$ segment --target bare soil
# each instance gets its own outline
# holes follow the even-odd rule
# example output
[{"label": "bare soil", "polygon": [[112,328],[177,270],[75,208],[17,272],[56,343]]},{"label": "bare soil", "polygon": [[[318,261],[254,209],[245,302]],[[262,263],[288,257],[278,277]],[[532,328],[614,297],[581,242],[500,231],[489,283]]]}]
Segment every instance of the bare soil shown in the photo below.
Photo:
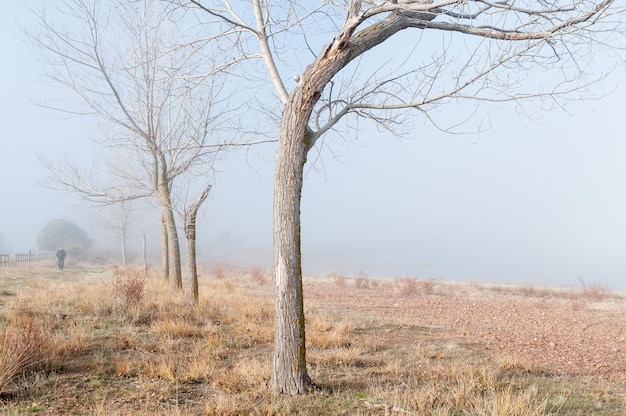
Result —
[{"label": "bare soil", "polygon": [[[307,304],[338,313],[345,312],[365,320],[387,321],[391,324],[415,326],[437,332],[439,336],[459,337],[468,342],[481,344],[487,353],[501,360],[508,360],[511,366],[526,367],[556,375],[588,376],[599,381],[626,383],[626,298],[621,294],[599,290],[593,291],[496,286],[425,281],[398,280],[392,283],[372,279],[356,281],[358,288],[350,281],[327,279],[307,279],[305,298]],[[398,334],[383,332],[382,336],[393,337]]]}]

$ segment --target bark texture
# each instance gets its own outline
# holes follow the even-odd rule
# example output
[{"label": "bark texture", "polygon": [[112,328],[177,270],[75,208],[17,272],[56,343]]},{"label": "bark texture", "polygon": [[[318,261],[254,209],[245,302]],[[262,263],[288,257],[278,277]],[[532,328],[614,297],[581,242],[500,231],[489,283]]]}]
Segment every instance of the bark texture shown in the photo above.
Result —
[{"label": "bark texture", "polygon": [[294,105],[297,94],[291,96],[284,113],[281,137],[277,152],[275,172],[275,184],[281,184],[274,189],[274,272],[276,321],[275,326],[275,344],[273,374],[272,380],[274,390],[283,394],[299,394],[308,392],[311,386],[311,381],[306,368],[305,328],[303,302],[300,232],[300,208],[304,166],[306,159],[305,138],[306,132],[306,120],[301,119],[302,113],[290,110]]}]

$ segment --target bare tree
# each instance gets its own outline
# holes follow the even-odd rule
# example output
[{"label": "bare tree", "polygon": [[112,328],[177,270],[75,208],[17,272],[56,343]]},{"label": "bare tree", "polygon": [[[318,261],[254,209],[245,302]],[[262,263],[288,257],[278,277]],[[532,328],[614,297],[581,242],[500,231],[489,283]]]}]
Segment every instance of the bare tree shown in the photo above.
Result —
[{"label": "bare tree", "polygon": [[119,238],[121,261],[122,265],[127,265],[127,245],[131,226],[134,218],[132,201],[122,201],[109,207],[111,208],[108,216],[104,217],[104,226],[115,234]]},{"label": "bare tree", "polygon": [[187,242],[188,264],[188,273],[187,280],[188,284],[187,291],[187,296],[188,302],[192,305],[197,305],[199,300],[198,285],[198,280],[196,254],[196,222],[198,211],[208,196],[212,186],[208,185],[196,200],[185,209],[184,218],[185,233]]},{"label": "bare tree", "polygon": [[100,143],[113,153],[121,155],[117,162],[105,161],[107,177],[116,179],[112,183],[95,180],[93,174],[86,175],[66,160],[59,162],[44,159],[53,181],[65,188],[78,192],[87,199],[112,203],[151,195],[161,208],[162,239],[164,276],[177,288],[182,288],[181,256],[173,196],[177,178],[193,169],[209,172],[217,147],[213,141],[220,131],[212,112],[224,114],[228,109],[216,100],[222,84],[215,84],[217,73],[211,65],[213,58],[204,53],[207,42],[196,36],[185,38],[179,31],[186,21],[186,11],[165,2],[141,1],[129,2],[121,1],[103,2],[96,0],[64,0],[55,4],[56,13],[51,16],[41,12],[34,12],[39,20],[39,32],[30,32],[31,39],[43,50],[48,79],[70,90],[80,101],[79,106],[55,105],[54,109],[70,113],[95,115],[104,122],[106,134]]},{"label": "bare tree", "polygon": [[[461,100],[473,103],[512,102],[524,111],[526,102],[537,106],[539,113],[566,104],[567,100],[585,98],[589,84],[605,75],[588,73],[595,54],[609,52],[623,34],[624,7],[611,0],[571,0],[560,2],[525,0],[488,1],[484,0],[373,0],[325,1],[313,6],[305,2],[228,1],[190,0],[192,5],[203,12],[207,21],[216,21],[221,25],[223,37],[233,36],[244,61],[261,56],[282,107],[274,183],[274,269],[276,318],[275,331],[275,349],[272,384],[277,392],[291,394],[306,393],[312,385],[306,367],[300,236],[300,208],[304,167],[309,153],[325,134],[339,127],[339,122],[365,120],[397,134],[406,134],[419,118],[426,119],[445,131],[464,125],[473,113],[465,111],[459,120],[447,112],[439,119],[435,108]],[[295,86],[288,92],[287,81],[295,62],[289,58],[299,52],[310,53],[309,63],[301,74],[295,76]],[[390,44],[389,49],[405,55],[399,61],[390,56],[386,62],[367,61],[368,52],[382,43]],[[550,78],[539,84],[526,76],[536,68],[550,72]],[[391,43],[407,30],[413,28],[411,37],[402,37],[403,43]],[[315,33],[328,37],[323,44]]]}]

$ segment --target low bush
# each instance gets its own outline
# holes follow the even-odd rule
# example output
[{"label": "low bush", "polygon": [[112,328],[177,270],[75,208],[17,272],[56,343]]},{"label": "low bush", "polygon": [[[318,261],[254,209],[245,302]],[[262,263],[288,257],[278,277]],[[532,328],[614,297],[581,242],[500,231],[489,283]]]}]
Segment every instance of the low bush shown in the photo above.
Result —
[{"label": "low bush", "polygon": [[135,309],[139,307],[144,299],[146,281],[144,269],[131,269],[123,270],[115,266],[112,284],[113,294],[122,304],[125,309]]}]

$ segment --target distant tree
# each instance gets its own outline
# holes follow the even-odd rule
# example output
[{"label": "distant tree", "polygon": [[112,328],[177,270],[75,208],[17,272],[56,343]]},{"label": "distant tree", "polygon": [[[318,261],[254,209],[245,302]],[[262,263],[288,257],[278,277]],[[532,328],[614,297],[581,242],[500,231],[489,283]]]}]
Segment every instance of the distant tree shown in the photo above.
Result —
[{"label": "distant tree", "polygon": [[121,262],[123,265],[127,265],[128,257],[128,250],[127,245],[130,231],[135,220],[136,215],[133,215],[134,211],[133,200],[129,200],[127,201],[120,201],[119,203],[107,206],[109,209],[108,214],[104,219],[104,227],[112,232],[119,240],[120,246]]},{"label": "distant tree", "polygon": [[56,219],[47,223],[40,232],[37,238],[37,245],[40,250],[54,251],[61,245],[69,255],[81,259],[85,258],[87,252],[91,246],[92,242],[87,233],[75,223],[70,220],[60,219]]}]

